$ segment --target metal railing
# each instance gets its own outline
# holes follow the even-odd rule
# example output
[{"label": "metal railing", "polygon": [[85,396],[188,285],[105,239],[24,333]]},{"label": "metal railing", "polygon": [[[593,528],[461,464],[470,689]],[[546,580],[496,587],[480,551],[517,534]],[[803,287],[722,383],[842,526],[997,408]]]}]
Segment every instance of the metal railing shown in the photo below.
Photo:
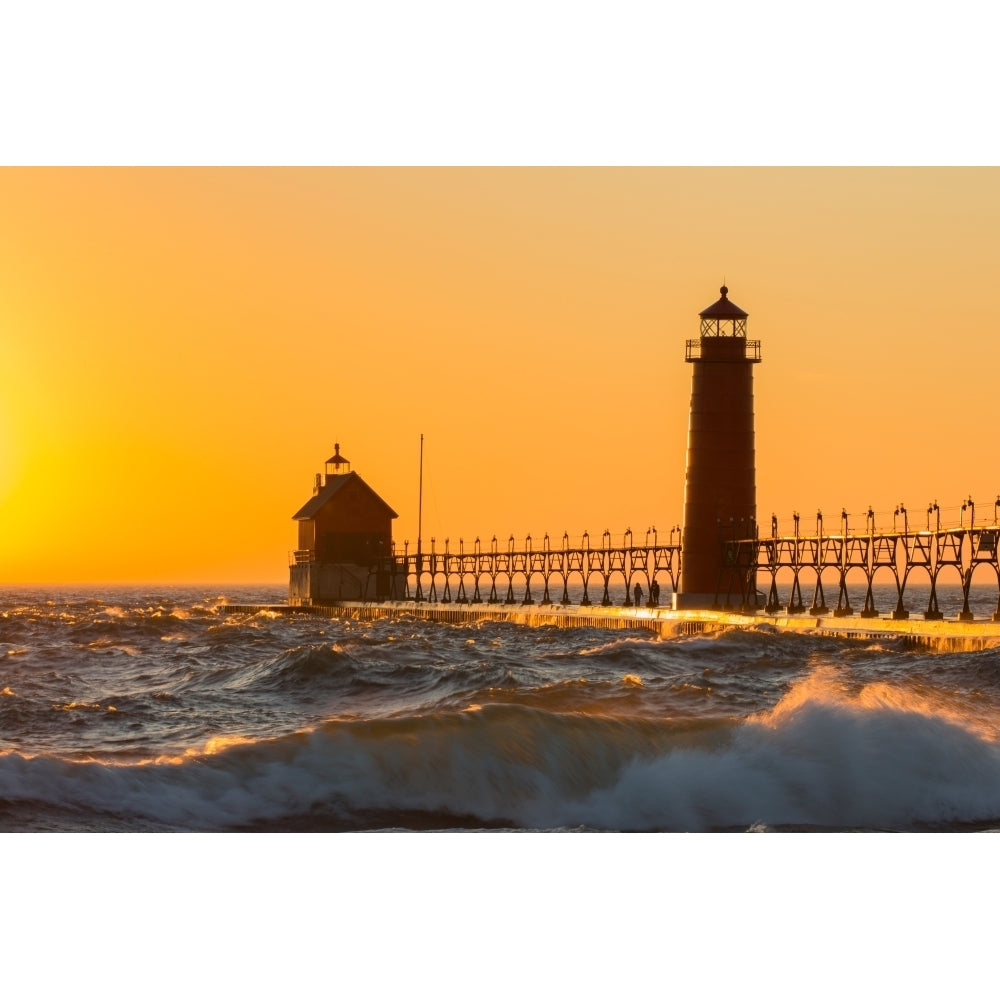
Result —
[{"label": "metal railing", "polygon": [[[511,535],[504,546],[495,537],[484,547],[478,538],[468,552],[460,541],[458,551],[452,551],[447,542],[442,552],[433,543],[430,552],[410,553],[407,544],[403,553],[379,562],[373,571],[389,575],[391,591],[408,600],[440,602],[503,604],[562,604],[635,606],[636,600],[647,607],[670,603],[670,594],[677,590],[680,568],[679,528],[673,530],[668,544],[659,544],[654,531],[647,532],[644,541],[635,542],[631,531],[625,532],[622,546],[611,546],[611,533],[605,530],[599,545],[591,546],[588,532],[584,534],[579,545],[570,546],[568,535],[563,535],[562,544],[553,547],[547,534],[537,546],[529,535],[519,546]],[[623,600],[612,600],[611,587],[624,587]]]},{"label": "metal railing", "polygon": [[[853,615],[847,578],[860,579],[865,593],[860,616],[867,619],[880,615],[875,605],[875,578],[891,581],[895,590],[895,604],[890,613],[893,619],[908,619],[907,585],[920,581],[929,587],[924,619],[943,619],[938,598],[939,585],[948,577],[957,578],[963,600],[958,620],[973,620],[968,598],[975,574],[985,567],[997,586],[997,606],[992,619],[1000,622],[1000,528],[996,516],[1000,508],[998,496],[992,524],[975,526],[975,505],[971,498],[960,507],[959,526],[940,526],[940,509],[936,503],[927,508],[927,528],[910,528],[908,513],[901,503],[893,513],[893,531],[880,533],[875,526],[876,513],[868,508],[864,532],[849,531],[849,514],[842,510],[840,532],[826,533],[821,510],[817,515],[815,533],[804,535],[799,532],[800,515],[793,515],[794,533],[779,536],[775,517],[770,537],[724,541],[724,559],[715,601],[721,607],[761,607],[758,581],[762,576],[768,591],[762,607],[767,612],[825,614],[831,611],[825,600],[824,581],[837,583],[838,597],[831,614],[838,617]],[[813,586],[811,605],[805,606],[802,594],[802,583]],[[937,514],[936,526],[931,527],[931,516]]]}]

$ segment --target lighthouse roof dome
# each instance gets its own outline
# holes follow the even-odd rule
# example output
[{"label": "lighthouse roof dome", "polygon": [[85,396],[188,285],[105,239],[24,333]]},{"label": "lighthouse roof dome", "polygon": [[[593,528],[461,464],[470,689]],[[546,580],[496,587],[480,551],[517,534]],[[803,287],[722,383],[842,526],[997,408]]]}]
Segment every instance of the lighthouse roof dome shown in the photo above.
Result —
[{"label": "lighthouse roof dome", "polygon": [[728,289],[724,284],[720,289],[721,297],[714,303],[699,314],[702,319],[743,319],[748,317],[748,313],[743,310],[728,299]]}]

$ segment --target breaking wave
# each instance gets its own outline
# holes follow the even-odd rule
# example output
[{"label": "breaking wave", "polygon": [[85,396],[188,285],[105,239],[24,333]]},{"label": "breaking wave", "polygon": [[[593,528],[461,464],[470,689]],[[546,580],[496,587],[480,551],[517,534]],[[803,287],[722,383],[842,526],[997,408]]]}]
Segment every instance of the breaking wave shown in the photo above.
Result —
[{"label": "breaking wave", "polygon": [[[274,739],[222,738],[181,754],[125,763],[5,753],[0,759],[0,798],[7,807],[34,810],[36,825],[73,826],[73,816],[102,817],[127,829],[348,829],[442,827],[672,831],[751,829],[931,829],[1000,822],[1000,721],[990,712],[969,715],[968,705],[930,691],[880,682],[852,688],[835,667],[823,666],[792,686],[774,707],[743,720],[661,720],[546,710],[524,705],[469,703],[464,710],[382,719],[334,719],[309,730]],[[337,667],[339,653],[319,660]]]}]

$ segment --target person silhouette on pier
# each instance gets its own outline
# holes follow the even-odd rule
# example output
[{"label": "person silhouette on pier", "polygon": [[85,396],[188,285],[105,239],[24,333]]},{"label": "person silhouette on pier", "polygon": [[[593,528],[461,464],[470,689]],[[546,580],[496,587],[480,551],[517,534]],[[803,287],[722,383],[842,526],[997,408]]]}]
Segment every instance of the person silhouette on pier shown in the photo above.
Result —
[{"label": "person silhouette on pier", "polygon": [[634,602],[636,607],[639,607],[641,604],[642,594],[642,590],[640,585],[636,582],[634,589]]},{"label": "person silhouette on pier", "polygon": [[659,592],[660,588],[658,582],[654,579],[650,586],[650,606],[654,607],[658,606],[659,600]]}]

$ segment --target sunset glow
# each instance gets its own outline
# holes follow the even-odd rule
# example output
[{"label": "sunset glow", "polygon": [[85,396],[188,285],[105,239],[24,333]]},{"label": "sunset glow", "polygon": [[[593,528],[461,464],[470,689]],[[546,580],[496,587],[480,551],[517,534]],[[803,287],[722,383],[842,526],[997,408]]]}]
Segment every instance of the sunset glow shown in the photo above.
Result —
[{"label": "sunset glow", "polygon": [[419,434],[425,434],[424,539],[582,535],[669,528],[681,520],[690,379],[683,348],[724,279],[762,346],[763,361],[754,374],[758,515],[787,523],[792,512],[890,510],[902,500],[914,511],[937,499],[946,514],[971,494],[992,520],[1000,479],[990,448],[995,424],[991,375],[1000,359],[989,298],[999,256],[1000,174],[996,169],[650,168],[62,169],[0,171],[0,317],[4,358],[0,379],[0,539],[3,582],[283,581],[296,536],[292,519],[336,440],[359,474],[399,513],[394,538],[416,540]]}]

